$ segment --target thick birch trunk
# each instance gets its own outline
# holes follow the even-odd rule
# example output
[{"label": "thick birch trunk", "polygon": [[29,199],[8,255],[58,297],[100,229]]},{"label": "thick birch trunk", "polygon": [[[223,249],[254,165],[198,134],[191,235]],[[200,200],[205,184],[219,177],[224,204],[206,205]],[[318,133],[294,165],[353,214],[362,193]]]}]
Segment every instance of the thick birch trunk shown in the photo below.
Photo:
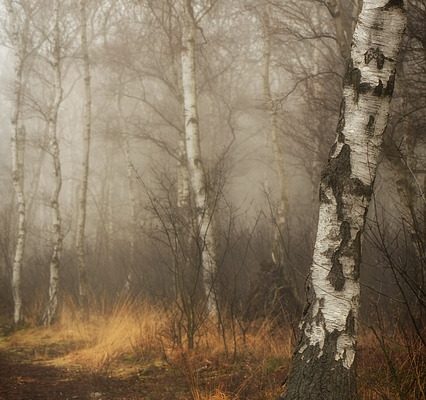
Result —
[{"label": "thick birch trunk", "polygon": [[55,19],[56,17],[54,32],[54,44],[53,67],[55,76],[54,79],[54,100],[51,109],[48,123],[49,139],[49,151],[52,158],[54,177],[54,188],[51,199],[52,217],[53,245],[53,249],[50,264],[49,298],[45,318],[45,324],[50,325],[56,320],[58,311],[58,301],[59,281],[60,261],[62,250],[63,240],[61,216],[59,204],[59,198],[62,185],[62,178],[59,146],[58,142],[57,133],[58,112],[62,101],[62,86],[60,44],[59,15],[59,0],[56,0],[54,7]]},{"label": "thick birch trunk", "polygon": [[15,250],[12,272],[12,290],[14,306],[14,323],[17,325],[22,322],[21,275],[24,258],[24,253],[26,238],[26,209],[24,189],[24,164],[25,142],[25,129],[22,124],[21,120],[23,93],[23,73],[26,54],[26,42],[28,34],[28,19],[25,17],[24,28],[20,33],[16,12],[11,1],[7,1],[6,4],[8,14],[10,21],[11,35],[11,39],[15,54],[14,79],[14,101],[11,121],[12,129],[11,145],[12,161],[12,180],[16,196],[18,219]]},{"label": "thick birch trunk", "polygon": [[344,82],[344,91],[336,141],[332,147],[328,164],[322,175],[320,193],[320,205],[318,229],[309,283],[307,304],[301,324],[301,336],[293,357],[293,363],[283,398],[287,400],[309,399],[352,400],[357,398],[354,366],[360,289],[359,282],[359,272],[361,257],[361,241],[375,177],[379,153],[388,119],[389,107],[395,81],[395,66],[406,21],[403,2],[399,0],[365,0],[354,35],[351,56]]},{"label": "thick birch trunk", "polygon": [[78,260],[79,284],[79,292],[80,306],[82,307],[84,314],[88,315],[88,292],[87,271],[85,249],[85,233],[87,206],[87,194],[89,171],[90,148],[91,136],[91,85],[90,64],[87,39],[87,25],[86,0],[80,0],[81,36],[81,47],[83,60],[84,80],[84,87],[83,144],[83,158],[81,176],[80,190],[78,200],[78,219],[76,241],[76,248]]},{"label": "thick birch trunk", "polygon": [[181,54],[184,107],[185,133],[186,152],[191,186],[193,192],[199,229],[200,247],[202,259],[202,269],[204,289],[207,300],[207,310],[213,314],[217,314],[216,303],[214,293],[214,282],[216,270],[216,246],[212,224],[213,220],[213,213],[208,201],[207,191],[201,153],[199,127],[197,103],[195,57],[195,44],[196,28],[191,0],[182,0],[182,50]]}]

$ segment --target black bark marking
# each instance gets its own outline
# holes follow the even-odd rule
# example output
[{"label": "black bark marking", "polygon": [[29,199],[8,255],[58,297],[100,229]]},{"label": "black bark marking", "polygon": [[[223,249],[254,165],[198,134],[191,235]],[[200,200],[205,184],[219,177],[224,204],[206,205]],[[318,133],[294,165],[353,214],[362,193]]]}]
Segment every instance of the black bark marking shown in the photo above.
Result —
[{"label": "black bark marking", "polygon": [[372,115],[370,115],[369,118],[366,128],[366,132],[368,136],[372,136],[374,135],[375,121],[375,117]]},{"label": "black bark marking", "polygon": [[345,137],[343,133],[345,126],[345,113],[346,105],[345,98],[343,98],[341,102],[340,107],[339,118],[336,131],[337,133],[337,141],[340,143],[344,143],[345,139]]},{"label": "black bark marking", "polygon": [[387,10],[386,11],[390,10],[394,8],[399,8],[404,9],[404,1],[402,0],[390,0],[383,8],[383,10]]},{"label": "black bark marking", "polygon": [[343,267],[339,259],[340,253],[340,251],[336,251],[336,252],[332,257],[332,266],[327,276],[327,280],[328,279],[330,283],[336,291],[341,291],[344,287],[345,282],[345,278],[343,272]]},{"label": "black bark marking", "polygon": [[384,90],[384,96],[386,96],[391,97],[393,93],[395,84],[395,80],[396,70],[394,69],[388,79],[387,84]]},{"label": "black bark marking", "polygon": [[383,91],[383,83],[379,78],[379,81],[378,85],[374,88],[373,95],[379,97],[382,95]]},{"label": "black bark marking", "polygon": [[372,193],[372,186],[368,184],[364,184],[360,179],[356,178],[352,178],[351,181],[351,189],[352,193],[358,196],[366,198],[368,202],[371,197]]},{"label": "black bark marking", "polygon": [[352,310],[350,310],[346,320],[346,330],[349,335],[354,336],[356,333],[356,320]]},{"label": "black bark marking", "polygon": [[341,149],[340,153],[335,158],[331,158],[323,172],[321,180],[322,191],[325,193],[327,187],[331,188],[337,204],[336,209],[338,217],[341,221],[343,218],[343,204],[342,197],[345,185],[350,176],[351,172],[350,156],[351,150],[348,144],[344,144]]},{"label": "black bark marking", "polygon": [[193,117],[192,117],[188,120],[187,125],[193,124],[196,124],[197,123],[197,119]]},{"label": "black bark marking", "polygon": [[370,92],[374,90],[374,86],[368,82],[363,82],[359,84],[359,86],[358,90],[359,94],[365,94]]},{"label": "black bark marking", "polygon": [[354,68],[353,60],[351,58],[348,63],[344,79],[344,85],[347,86],[352,86],[352,87],[354,91],[354,101],[358,103],[358,91],[361,79],[361,72],[358,68]]},{"label": "black bark marking", "polygon": [[379,47],[375,47],[377,48],[369,48],[364,54],[364,61],[367,66],[374,58],[376,60],[376,64],[378,69],[380,70],[383,68],[385,60],[386,59],[383,53]]},{"label": "black bark marking", "polygon": [[351,238],[351,230],[349,222],[345,221],[343,221],[340,227],[340,235],[342,239],[342,243],[341,246],[345,246],[350,242]]},{"label": "black bark marking", "polygon": [[352,70],[351,77],[351,81],[354,92],[354,100],[356,104],[358,102],[360,86],[361,76],[361,71],[357,68],[356,68]]},{"label": "black bark marking", "polygon": [[354,280],[358,280],[360,275],[361,253],[361,231],[358,231],[353,242],[352,243],[352,252],[354,259],[355,263],[353,271],[353,278]]},{"label": "black bark marking", "polygon": [[331,201],[327,196],[323,187],[321,186],[320,185],[319,193],[319,197],[320,203],[329,204],[331,203]]},{"label": "black bark marking", "polygon": [[341,291],[344,287],[345,282],[345,278],[343,272],[343,267],[339,260],[340,256],[344,253],[345,249],[350,242],[351,238],[350,225],[347,221],[343,221],[340,226],[340,234],[341,240],[340,244],[338,248],[331,257],[332,265],[327,278],[336,291]]}]

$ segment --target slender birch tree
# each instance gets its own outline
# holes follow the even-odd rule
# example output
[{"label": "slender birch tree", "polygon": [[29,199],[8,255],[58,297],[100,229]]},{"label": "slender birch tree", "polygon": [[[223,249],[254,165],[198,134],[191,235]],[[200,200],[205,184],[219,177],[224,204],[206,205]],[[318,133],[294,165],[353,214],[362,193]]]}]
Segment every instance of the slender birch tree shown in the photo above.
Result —
[{"label": "slender birch tree", "polygon": [[200,145],[200,136],[197,97],[195,52],[195,44],[197,27],[192,0],[180,0],[182,21],[182,46],[181,55],[185,132],[185,145],[190,182],[196,209],[196,215],[199,227],[199,236],[201,251],[204,289],[207,300],[207,308],[210,313],[217,314],[214,286],[214,281],[217,268],[216,261],[216,247],[213,224],[213,211],[209,203]]},{"label": "slender birch tree", "polygon": [[55,0],[53,13],[55,19],[53,32],[52,55],[51,65],[54,73],[53,88],[53,103],[51,104],[48,122],[49,152],[52,158],[54,182],[54,187],[50,202],[52,213],[53,249],[50,261],[49,295],[48,304],[45,316],[45,324],[50,325],[57,319],[58,307],[60,260],[62,252],[63,242],[62,221],[59,203],[59,198],[62,186],[62,177],[59,145],[57,133],[58,127],[58,115],[63,96],[61,64],[61,33],[59,24],[60,16],[60,0]]},{"label": "slender birch tree", "polygon": [[26,238],[26,206],[24,188],[24,164],[25,142],[25,128],[22,121],[22,114],[24,90],[24,81],[23,77],[26,58],[28,55],[29,18],[24,7],[22,7],[23,26],[20,22],[18,5],[9,0],[5,2],[6,4],[10,25],[9,24],[11,41],[14,51],[15,60],[14,67],[14,75],[13,108],[11,121],[12,129],[11,143],[12,163],[12,179],[16,197],[18,218],[16,238],[15,252],[13,260],[12,277],[12,290],[14,306],[14,315],[13,319],[16,326],[22,322],[22,305],[21,282],[21,275],[24,259],[24,253]]},{"label": "slender birch tree", "polygon": [[81,50],[83,62],[84,86],[83,126],[83,156],[81,176],[81,180],[79,188],[78,205],[78,218],[76,240],[76,246],[78,261],[79,283],[79,294],[80,304],[85,314],[88,314],[88,293],[87,270],[85,250],[85,233],[87,209],[87,194],[89,174],[90,149],[91,137],[91,106],[92,102],[91,95],[91,83],[90,62],[87,35],[87,17],[86,0],[80,0],[79,5],[80,5],[81,41]]},{"label": "slender birch tree", "polygon": [[395,67],[406,22],[403,0],[364,0],[362,10],[353,36],[351,56],[344,81],[344,90],[336,140],[331,149],[329,161],[322,174],[320,190],[320,205],[318,229],[307,291],[307,303],[300,326],[301,335],[293,356],[292,366],[282,398],[286,400],[316,399],[341,400],[355,400],[357,396],[354,364],[355,358],[360,288],[359,281],[362,237],[375,177],[379,153],[388,119],[390,102],[395,84]]}]

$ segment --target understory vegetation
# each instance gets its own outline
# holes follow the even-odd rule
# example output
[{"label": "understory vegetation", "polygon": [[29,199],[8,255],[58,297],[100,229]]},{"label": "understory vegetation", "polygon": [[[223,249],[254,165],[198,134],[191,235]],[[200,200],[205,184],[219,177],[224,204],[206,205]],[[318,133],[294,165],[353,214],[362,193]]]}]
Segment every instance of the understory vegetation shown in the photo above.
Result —
[{"label": "understory vegetation", "polygon": [[[288,327],[280,326],[271,318],[251,322],[248,327],[241,327],[234,321],[226,321],[224,329],[219,329],[214,321],[206,320],[200,329],[193,350],[187,350],[186,344],[177,341],[174,311],[124,298],[119,300],[112,310],[99,304],[97,310],[92,313],[88,322],[83,320],[78,309],[71,301],[65,302],[57,324],[50,327],[37,326],[37,321],[28,319],[24,328],[4,335],[0,340],[0,352],[12,352],[21,360],[68,370],[72,374],[92,374],[105,376],[114,379],[125,379],[132,377],[141,382],[154,381],[149,399],[167,398],[205,400],[276,399],[282,389],[279,384],[285,382],[294,345],[294,335]],[[425,400],[426,362],[422,344],[418,338],[398,329],[386,328],[386,333],[363,325],[360,333],[358,360],[358,378],[360,398],[365,400],[400,399]],[[38,315],[35,310],[28,315]]]}]

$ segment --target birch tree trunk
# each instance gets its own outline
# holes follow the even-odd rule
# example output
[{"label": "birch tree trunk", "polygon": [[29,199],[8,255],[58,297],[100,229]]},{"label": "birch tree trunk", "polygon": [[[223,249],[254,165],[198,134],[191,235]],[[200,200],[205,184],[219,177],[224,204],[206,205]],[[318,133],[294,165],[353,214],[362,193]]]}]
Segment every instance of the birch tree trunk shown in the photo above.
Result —
[{"label": "birch tree trunk", "polygon": [[22,31],[18,23],[17,12],[11,1],[7,1],[6,4],[8,15],[10,21],[11,39],[15,57],[14,74],[14,90],[13,95],[14,101],[11,121],[12,129],[11,145],[12,161],[12,180],[16,196],[18,219],[15,250],[12,272],[12,290],[14,306],[14,324],[17,325],[22,322],[21,272],[24,260],[24,253],[26,238],[26,209],[24,187],[24,164],[25,142],[25,129],[22,123],[22,107],[24,86],[23,83],[23,75],[25,60],[27,53],[27,41],[29,26],[29,22],[26,15]]},{"label": "birch tree trunk", "polygon": [[186,150],[190,182],[195,202],[197,219],[199,226],[199,234],[202,263],[202,273],[208,312],[217,315],[214,282],[216,271],[216,247],[213,224],[213,211],[209,205],[201,152],[197,100],[196,82],[195,51],[196,24],[191,0],[180,0],[182,12],[182,49],[181,53],[183,94],[184,106],[185,136]]},{"label": "birch tree trunk", "polygon": [[79,292],[80,306],[82,307],[84,314],[88,315],[88,292],[87,271],[85,249],[85,233],[87,206],[87,194],[89,170],[91,132],[91,83],[90,64],[87,37],[87,23],[86,0],[80,0],[81,38],[81,50],[83,59],[84,83],[83,138],[83,158],[81,176],[80,190],[78,200],[78,219],[76,241],[76,248],[78,260],[79,284]]},{"label": "birch tree trunk", "polygon": [[361,256],[361,244],[368,208],[372,193],[379,153],[388,119],[389,107],[395,82],[395,65],[406,23],[403,0],[364,0],[362,10],[354,33],[351,56],[344,82],[344,91],[336,140],[331,150],[328,164],[322,174],[320,192],[320,205],[318,229],[307,291],[307,305],[300,325],[301,335],[293,357],[292,367],[287,382],[286,391],[281,397],[287,400],[315,399],[340,400],[353,400],[357,398],[354,367],[360,290],[359,275]]},{"label": "birch tree trunk", "polygon": [[56,320],[58,311],[58,301],[59,281],[60,261],[62,250],[63,240],[61,216],[59,204],[59,198],[62,185],[62,178],[59,146],[57,136],[58,114],[63,95],[62,88],[61,63],[60,33],[59,22],[59,0],[55,0],[54,7],[55,20],[53,48],[53,59],[52,64],[54,72],[54,81],[53,85],[54,99],[51,107],[48,124],[49,140],[49,151],[52,158],[54,177],[54,188],[51,199],[52,216],[53,248],[50,263],[49,299],[45,317],[45,324],[50,325]]}]

